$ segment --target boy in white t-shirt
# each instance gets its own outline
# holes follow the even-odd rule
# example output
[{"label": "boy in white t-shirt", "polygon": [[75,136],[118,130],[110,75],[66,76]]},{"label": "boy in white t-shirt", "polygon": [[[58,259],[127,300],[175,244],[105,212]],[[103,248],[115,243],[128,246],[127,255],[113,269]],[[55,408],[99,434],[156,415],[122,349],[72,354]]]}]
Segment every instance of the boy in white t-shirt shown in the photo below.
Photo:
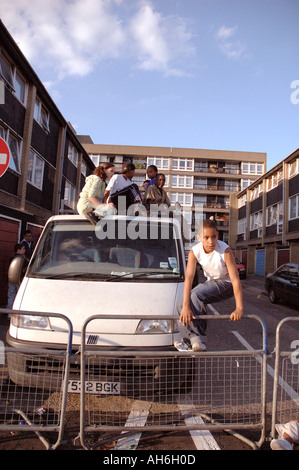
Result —
[{"label": "boy in white t-shirt", "polygon": [[[206,350],[206,320],[195,318],[199,315],[205,315],[207,304],[221,301],[229,298],[235,296],[236,307],[230,316],[230,320],[236,321],[241,319],[243,314],[243,301],[242,288],[237,269],[234,256],[228,245],[222,241],[218,240],[219,235],[216,224],[213,220],[208,219],[203,221],[197,236],[199,243],[193,247],[189,254],[185,278],[183,299],[178,305],[178,309],[180,316],[179,328],[183,342],[194,351],[202,351]],[[197,262],[202,266],[207,281],[192,288]]]},{"label": "boy in white t-shirt", "polygon": [[117,174],[112,177],[109,182],[104,193],[104,203],[109,202],[109,197],[113,194],[122,189],[132,184],[132,179],[134,175],[135,171],[135,165],[129,162],[125,162],[122,167],[121,174]]}]

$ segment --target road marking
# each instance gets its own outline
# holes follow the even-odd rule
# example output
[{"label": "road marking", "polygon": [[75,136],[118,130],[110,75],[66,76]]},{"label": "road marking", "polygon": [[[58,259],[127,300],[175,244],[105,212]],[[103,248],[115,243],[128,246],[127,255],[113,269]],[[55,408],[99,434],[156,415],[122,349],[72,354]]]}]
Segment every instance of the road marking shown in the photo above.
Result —
[{"label": "road marking", "polygon": [[[278,382],[279,384],[285,391],[295,402],[298,406],[299,397],[298,393],[291,387],[279,376]],[[249,350],[254,350],[246,340],[236,331],[231,331],[245,347]],[[274,379],[274,369],[269,365],[267,365],[267,371],[272,378]],[[257,356],[256,359],[259,363],[262,363],[262,358],[259,356]]]},{"label": "road marking", "polygon": [[[140,402],[135,401],[132,406],[130,414],[126,422],[125,426],[128,427],[138,426],[143,427],[146,423],[147,419],[151,405],[151,403],[144,401]],[[119,439],[116,444],[114,450],[135,450],[137,447],[142,434],[141,432],[139,433],[130,434],[124,437]],[[124,430],[122,434],[128,434]]]},{"label": "road marking", "polygon": [[[216,441],[208,429],[204,430],[189,430],[189,432],[198,451],[199,450],[221,450]],[[186,425],[199,425],[201,426],[205,424],[201,417],[196,415],[196,409],[194,405],[187,397],[182,403],[178,401],[178,405],[181,412],[183,416],[188,415],[194,412],[194,416],[188,416],[184,417]]]},{"label": "road marking", "polygon": [[215,315],[220,315],[220,313],[210,304],[208,304],[208,306],[212,311]]},{"label": "road marking", "polygon": [[[281,376],[279,376],[278,381],[279,384],[285,391],[295,402],[298,406],[299,402],[299,397],[298,393],[283,380]],[[232,332],[244,347],[248,350],[254,351],[254,348],[244,339],[240,333],[236,331],[232,331]],[[274,369],[269,365],[267,365],[267,371],[272,378],[274,378]],[[215,315],[220,315],[220,314],[213,306],[209,304],[208,306],[212,311]],[[262,359],[260,356],[256,356],[256,360],[260,363],[262,363]]]}]

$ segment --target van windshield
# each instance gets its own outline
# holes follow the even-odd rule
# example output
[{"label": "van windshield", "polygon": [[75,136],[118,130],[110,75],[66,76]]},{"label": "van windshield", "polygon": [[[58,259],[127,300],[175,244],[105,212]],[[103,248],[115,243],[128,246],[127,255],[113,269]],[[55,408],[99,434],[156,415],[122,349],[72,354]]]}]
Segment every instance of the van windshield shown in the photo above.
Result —
[{"label": "van windshield", "polygon": [[149,280],[161,278],[183,280],[183,271],[179,235],[174,225],[167,218],[165,222],[135,217],[130,220],[126,219],[121,220],[112,218],[104,220],[102,224],[95,227],[85,219],[52,221],[47,227],[41,237],[35,253],[28,268],[27,276],[52,279],[77,279],[107,281],[129,281],[133,279]]}]

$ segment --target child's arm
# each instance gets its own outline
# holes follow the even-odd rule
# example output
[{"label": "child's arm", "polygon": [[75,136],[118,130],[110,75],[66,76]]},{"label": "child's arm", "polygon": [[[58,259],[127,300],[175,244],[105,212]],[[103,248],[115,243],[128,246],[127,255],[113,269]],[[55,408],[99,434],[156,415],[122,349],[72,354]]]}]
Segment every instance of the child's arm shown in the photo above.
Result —
[{"label": "child's arm", "polygon": [[197,261],[194,254],[192,250],[189,252],[184,285],[183,304],[180,316],[180,321],[185,325],[189,325],[194,317],[193,313],[190,306],[190,298],[195,271],[196,271]]},{"label": "child's arm", "polygon": [[234,256],[229,247],[224,254],[224,258],[233,287],[234,294],[236,305],[236,309],[232,312],[230,316],[230,320],[236,321],[241,319],[243,315],[243,298],[242,287],[236,265]]}]

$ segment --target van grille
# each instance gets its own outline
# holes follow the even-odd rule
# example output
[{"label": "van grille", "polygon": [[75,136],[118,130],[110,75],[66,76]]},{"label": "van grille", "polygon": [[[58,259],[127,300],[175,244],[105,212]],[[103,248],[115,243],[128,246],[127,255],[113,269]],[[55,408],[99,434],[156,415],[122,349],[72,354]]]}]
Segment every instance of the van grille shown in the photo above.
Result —
[{"label": "van grille", "polygon": [[[86,364],[86,373],[88,371],[89,379],[94,378],[93,379],[106,377],[107,380],[112,377],[132,377],[136,376],[143,377],[150,376],[157,377],[157,365],[160,359],[141,359],[133,357],[117,358],[109,358],[94,356],[90,356]],[[26,356],[26,373],[42,375],[51,373],[52,374],[56,373],[60,375],[64,367],[64,359],[56,359],[45,357],[40,357],[37,359],[31,356]],[[73,356],[70,361],[70,375],[74,378],[80,378],[80,358],[77,356]]]}]

